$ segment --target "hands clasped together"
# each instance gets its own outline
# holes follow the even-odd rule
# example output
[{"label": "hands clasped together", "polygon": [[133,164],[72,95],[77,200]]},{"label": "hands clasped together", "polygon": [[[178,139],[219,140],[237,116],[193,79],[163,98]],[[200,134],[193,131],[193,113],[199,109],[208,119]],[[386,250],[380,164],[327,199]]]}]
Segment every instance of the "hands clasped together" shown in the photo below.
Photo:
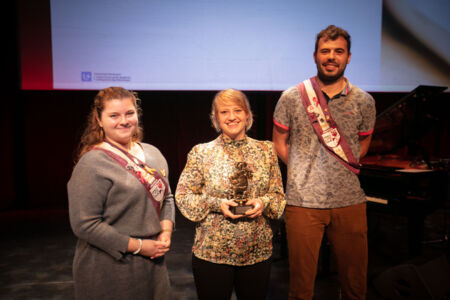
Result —
[{"label": "hands clasped together", "polygon": [[[135,238],[130,239],[129,245],[129,249],[137,249],[132,253],[148,257],[151,259],[155,259],[164,255],[170,250],[171,240],[171,231],[162,231],[156,240],[148,239],[142,239],[142,246],[137,244],[140,244],[139,239],[133,239]],[[132,245],[135,244],[135,246]]]}]

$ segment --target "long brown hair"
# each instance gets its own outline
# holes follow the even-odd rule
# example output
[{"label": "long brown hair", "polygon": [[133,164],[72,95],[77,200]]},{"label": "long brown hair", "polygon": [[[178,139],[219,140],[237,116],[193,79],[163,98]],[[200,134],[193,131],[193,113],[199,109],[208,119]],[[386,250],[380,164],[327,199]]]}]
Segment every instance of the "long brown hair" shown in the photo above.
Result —
[{"label": "long brown hair", "polygon": [[140,124],[141,120],[142,110],[140,106],[140,100],[135,92],[130,91],[121,87],[109,87],[99,91],[95,98],[88,116],[86,125],[79,144],[75,162],[76,162],[95,145],[104,141],[105,137],[103,129],[100,127],[98,122],[101,118],[101,114],[105,106],[105,102],[114,99],[123,99],[127,98],[131,99],[137,111],[139,123],[136,131],[131,138],[135,142],[141,142],[143,135],[143,130]]}]

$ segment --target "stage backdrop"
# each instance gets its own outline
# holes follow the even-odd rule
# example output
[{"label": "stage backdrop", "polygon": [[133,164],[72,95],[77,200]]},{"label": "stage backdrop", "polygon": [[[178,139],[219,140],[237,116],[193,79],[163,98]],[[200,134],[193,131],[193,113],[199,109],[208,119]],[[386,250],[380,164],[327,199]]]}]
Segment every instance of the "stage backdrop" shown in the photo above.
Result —
[{"label": "stage backdrop", "polygon": [[[0,135],[2,139],[0,150],[0,163],[3,175],[0,181],[0,210],[23,209],[67,208],[66,185],[72,171],[74,152],[85,123],[87,114],[96,90],[56,90],[53,84],[53,75],[48,78],[38,72],[44,71],[52,74],[52,65],[37,57],[30,56],[33,65],[28,69],[20,53],[47,55],[51,52],[42,51],[52,43],[48,34],[49,42],[35,34],[34,44],[24,45],[17,27],[6,26],[4,38],[5,43],[4,70],[5,89],[0,102]],[[212,140],[217,134],[210,125],[209,116],[211,102],[216,90],[206,90],[184,91],[169,90],[164,91],[146,90],[138,90],[144,108],[143,123],[145,131],[144,142],[153,144],[159,148],[168,160],[170,171],[170,183],[173,190],[185,163],[187,153],[195,144]],[[447,115],[450,110],[449,93],[433,102],[431,116],[440,121],[432,123],[439,126],[430,128],[431,135],[423,141],[432,156],[450,159],[449,136],[449,119]],[[245,91],[250,100],[255,116],[255,123],[249,135],[258,139],[271,139],[272,125],[272,112],[283,88],[288,88],[287,84],[278,90],[268,91]],[[40,12],[39,7],[33,7],[24,14],[21,7],[21,18],[25,17],[28,33],[47,31],[50,27],[49,2],[46,10]],[[401,98],[405,92],[372,92],[379,111]],[[416,65],[407,63],[408,69],[392,70],[386,74],[398,79],[411,72]],[[446,65],[432,53],[425,63],[441,67],[443,73],[446,69]],[[125,15],[117,13],[117,18],[121,23],[134,22],[135,15]],[[15,12],[18,8],[15,1],[6,1],[3,9],[9,12]],[[402,26],[397,26],[392,32],[407,39],[411,38]],[[48,15],[48,27],[38,22],[33,23],[41,14]],[[410,50],[419,57],[430,54],[424,48]],[[350,80],[354,82],[359,78],[349,72],[355,67],[354,59],[348,68]],[[313,47],[314,36],[301,42],[307,47]],[[366,54],[364,50],[354,50],[353,57]],[[8,22],[13,25],[17,23],[18,17],[13,13],[10,17],[17,19]],[[292,85],[305,78],[300,76],[292,79]],[[129,47],[131,57],[136,47],[131,43]],[[19,0],[29,3],[41,3],[46,1]],[[418,84],[429,83],[418,76]],[[27,77],[30,73],[21,71],[28,71],[36,72],[34,76]],[[312,64],[312,53],[308,53],[309,63]],[[124,83],[107,81],[105,85]],[[296,40],[298,36],[294,35],[289,39]],[[268,42],[266,47],[276,47]],[[105,45],[105,49],[110,49],[112,45]],[[368,68],[367,73],[372,74],[372,69]],[[101,11],[97,11],[97,15],[101,15]],[[402,47],[403,43],[396,43]]]},{"label": "stage backdrop", "polygon": [[241,1],[201,0],[183,1],[135,0],[131,1],[115,0],[46,0],[42,1],[20,0],[22,89],[45,89],[96,90],[113,84],[136,90],[218,90],[231,87],[244,90],[280,91],[315,73],[313,57],[315,35],[329,24],[335,24],[348,30],[352,37],[352,58],[347,73],[354,83],[369,91],[409,91],[421,84],[450,86],[450,17],[450,0],[341,0],[319,0],[310,2],[293,0],[253,0]]}]

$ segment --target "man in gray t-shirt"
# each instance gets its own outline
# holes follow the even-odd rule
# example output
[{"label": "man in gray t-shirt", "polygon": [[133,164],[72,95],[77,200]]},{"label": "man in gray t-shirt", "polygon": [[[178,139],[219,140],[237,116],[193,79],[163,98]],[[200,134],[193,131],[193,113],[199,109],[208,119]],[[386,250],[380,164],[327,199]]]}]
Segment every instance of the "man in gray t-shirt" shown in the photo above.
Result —
[{"label": "man in gray t-shirt", "polygon": [[[312,299],[316,274],[319,251],[324,231],[326,233],[335,255],[342,294],[342,299],[365,299],[366,289],[367,257],[367,228],[365,196],[354,169],[347,161],[331,150],[318,135],[314,127],[319,125],[310,122],[312,101],[320,102],[316,98],[304,103],[307,94],[296,86],[284,91],[275,108],[274,119],[273,141],[279,157],[288,167],[286,221],[290,267],[290,299]],[[344,76],[344,71],[351,58],[349,33],[331,24],[317,35],[314,57],[318,71],[316,77],[310,79],[317,85],[317,98],[322,99],[324,104],[321,108],[324,115],[331,115],[328,123],[337,128],[340,137],[335,140],[356,162],[367,153],[375,121],[375,106],[373,98],[367,93],[349,82]],[[320,127],[317,132],[321,134]]]}]

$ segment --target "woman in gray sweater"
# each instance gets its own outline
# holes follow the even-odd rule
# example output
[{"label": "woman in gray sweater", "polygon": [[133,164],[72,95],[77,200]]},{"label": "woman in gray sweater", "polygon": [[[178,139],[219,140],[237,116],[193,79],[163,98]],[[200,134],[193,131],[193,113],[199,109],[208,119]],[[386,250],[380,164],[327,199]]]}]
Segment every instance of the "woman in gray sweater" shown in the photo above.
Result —
[{"label": "woman in gray sweater", "polygon": [[175,216],[173,196],[169,187],[167,162],[158,149],[152,145],[141,143],[142,131],[139,125],[140,109],[136,94],[120,87],[111,87],[100,91],[95,98],[85,131],[81,139],[77,163],[68,184],[69,211],[71,228],[78,238],[73,265],[73,271],[76,299],[170,299],[171,295],[169,279],[163,256],[170,248],[172,228]]}]

